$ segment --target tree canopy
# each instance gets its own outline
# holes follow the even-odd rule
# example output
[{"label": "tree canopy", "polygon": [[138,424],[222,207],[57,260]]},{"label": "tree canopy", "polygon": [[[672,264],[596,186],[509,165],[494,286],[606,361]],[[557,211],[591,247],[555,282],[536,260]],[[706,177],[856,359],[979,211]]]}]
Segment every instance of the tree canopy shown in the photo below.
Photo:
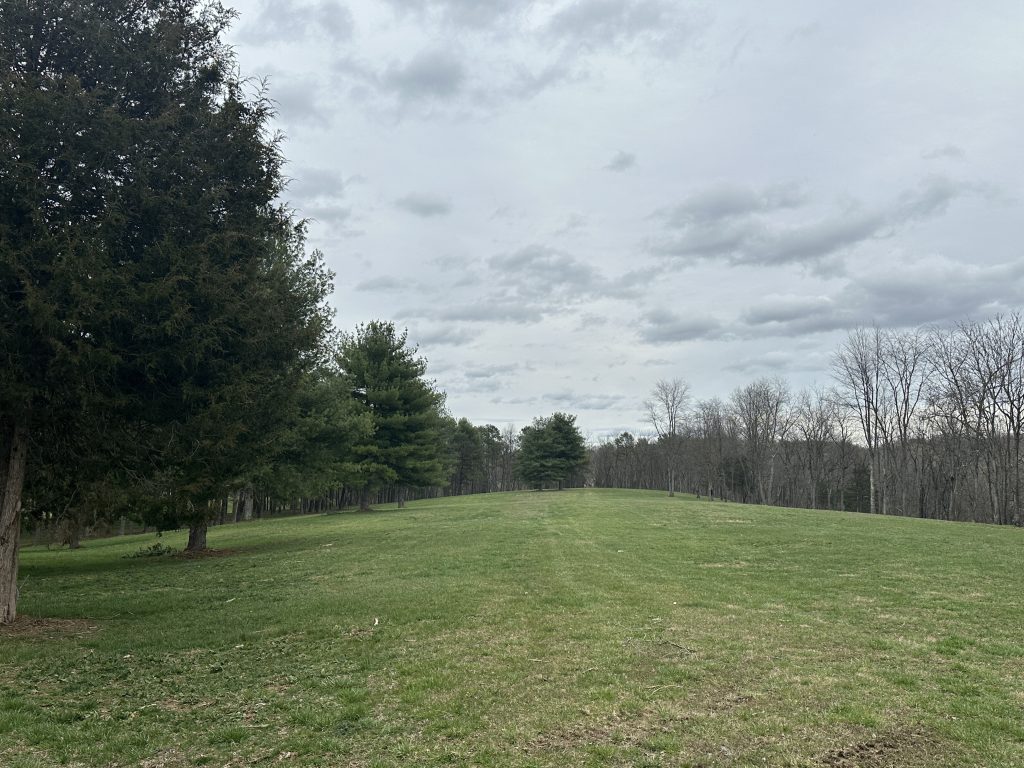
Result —
[{"label": "tree canopy", "polygon": [[441,440],[441,414],[444,397],[425,378],[427,360],[417,355],[417,349],[408,345],[406,332],[398,332],[392,322],[372,321],[343,336],[336,355],[336,361],[350,394],[371,417],[373,433],[353,446],[350,484],[361,489],[361,507],[367,507],[369,493],[386,485],[394,485],[398,488],[437,485],[444,481],[444,451]]},{"label": "tree canopy", "polygon": [[576,416],[557,412],[548,417],[535,419],[532,425],[522,428],[520,439],[520,452],[518,464],[518,473],[525,481],[533,483],[557,482],[559,487],[586,464],[587,457],[584,439],[575,424]]},{"label": "tree canopy", "polygon": [[[271,101],[240,79],[222,35],[233,15],[217,3],[177,0],[80,3],[64,0],[4,3],[0,11],[0,344],[4,355],[0,376],[0,622],[13,619],[22,485],[28,465],[73,464],[82,487],[116,467],[122,483],[142,488],[167,517],[193,526],[195,548],[204,546],[209,503],[270,451],[297,382],[320,362],[330,316],[324,303],[331,281],[318,254],[305,255],[302,228],[276,199],[283,188],[279,138],[270,133]],[[86,460],[102,451],[105,461]]]}]

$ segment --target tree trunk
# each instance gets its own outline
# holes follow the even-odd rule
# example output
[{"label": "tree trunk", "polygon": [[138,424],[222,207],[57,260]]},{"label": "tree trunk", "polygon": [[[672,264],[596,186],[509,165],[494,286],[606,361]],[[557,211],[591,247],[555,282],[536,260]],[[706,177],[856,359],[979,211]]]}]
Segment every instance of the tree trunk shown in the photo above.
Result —
[{"label": "tree trunk", "polygon": [[241,493],[241,519],[244,521],[249,521],[253,519],[254,513],[254,489],[250,486],[246,486]]},{"label": "tree trunk", "polygon": [[191,525],[189,531],[188,544],[187,542],[186,551],[191,552],[197,552],[204,551],[207,547],[207,537],[208,523],[204,522]]},{"label": "tree trunk", "polygon": [[21,525],[21,496],[25,475],[27,451],[27,434],[17,423],[0,420],[0,497],[0,624],[7,624],[15,621],[17,598],[18,553]]},{"label": "tree trunk", "polygon": [[66,522],[65,538],[65,542],[70,550],[81,548],[81,534],[82,524],[77,512],[74,512]]},{"label": "tree trunk", "polygon": [[359,490],[359,511],[369,511],[370,507],[370,493],[369,488],[365,487]]},{"label": "tree trunk", "polygon": [[669,473],[669,497],[674,497],[675,493],[674,478],[674,468],[670,468]]},{"label": "tree trunk", "polygon": [[399,509],[405,508],[406,496],[404,487],[399,487],[396,492],[397,498],[397,505]]},{"label": "tree trunk", "polygon": [[875,469],[875,458],[873,455],[869,455],[869,513],[875,514],[876,510]]}]

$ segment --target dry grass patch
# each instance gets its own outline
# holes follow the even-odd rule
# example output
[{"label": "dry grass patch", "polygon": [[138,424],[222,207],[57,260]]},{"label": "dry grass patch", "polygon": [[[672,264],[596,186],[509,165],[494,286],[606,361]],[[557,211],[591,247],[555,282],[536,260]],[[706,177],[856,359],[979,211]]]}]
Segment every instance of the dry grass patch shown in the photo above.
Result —
[{"label": "dry grass patch", "polygon": [[101,627],[98,623],[89,619],[74,619],[35,617],[20,614],[12,624],[0,625],[0,637],[23,639],[57,638],[63,636],[75,636],[79,637],[97,632]]}]

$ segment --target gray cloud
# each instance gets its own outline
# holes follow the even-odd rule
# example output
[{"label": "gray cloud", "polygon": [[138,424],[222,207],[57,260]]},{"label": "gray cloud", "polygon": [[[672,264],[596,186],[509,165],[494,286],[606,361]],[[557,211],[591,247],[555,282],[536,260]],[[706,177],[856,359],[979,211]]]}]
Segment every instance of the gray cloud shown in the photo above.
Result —
[{"label": "gray cloud", "polygon": [[889,265],[871,265],[844,283],[835,296],[771,295],[747,308],[740,316],[740,322],[732,331],[739,338],[796,337],[848,329],[871,324],[899,328],[931,324],[947,324],[973,317],[982,317],[1019,308],[1024,301],[1024,261],[990,265],[975,265],[934,258]]},{"label": "gray cloud", "polygon": [[550,18],[546,30],[548,35],[569,45],[587,50],[623,46],[632,47],[644,45],[664,54],[676,54],[703,24],[704,20],[699,19],[680,4],[669,0],[576,0],[558,11]]},{"label": "gray cloud", "polygon": [[843,301],[858,309],[863,322],[877,322],[883,326],[904,327],[933,323],[949,323],[1019,309],[1024,302],[1024,260],[990,265],[967,264],[946,259],[923,259],[912,262],[897,264],[888,269],[865,273],[850,281],[843,293]]},{"label": "gray cloud", "polygon": [[557,407],[573,411],[580,410],[607,410],[621,405],[626,398],[621,395],[597,394],[581,394],[573,392],[559,392],[543,394],[543,399]]},{"label": "gray cloud", "polygon": [[921,158],[929,160],[938,160],[942,159],[961,160],[966,160],[966,153],[961,147],[951,144],[947,144],[922,153]]},{"label": "gray cloud", "polygon": [[478,99],[483,103],[495,101],[489,94],[497,93],[503,100],[528,100],[551,88],[563,84],[577,82],[587,79],[585,75],[576,71],[569,59],[559,58],[553,62],[531,67],[520,64],[513,65],[511,72],[505,79],[503,84],[492,84],[483,92],[478,94]]},{"label": "gray cloud", "polygon": [[396,292],[410,287],[409,282],[401,280],[392,276],[382,276],[362,281],[355,286],[355,290],[364,292],[368,291],[373,292]]},{"label": "gray cloud", "polygon": [[463,371],[463,375],[468,379],[489,379],[497,377],[504,377],[511,373],[515,373],[519,368],[519,363],[511,363],[509,364],[496,364],[487,366],[473,367],[468,367]]},{"label": "gray cloud", "polygon": [[636,166],[636,156],[632,153],[619,150],[604,167],[605,170],[616,172],[623,172]]},{"label": "gray cloud", "polygon": [[640,319],[639,337],[646,343],[657,344],[720,338],[722,331],[721,323],[716,319],[707,317],[685,317],[666,309],[653,309],[643,314]]},{"label": "gray cloud", "polygon": [[449,50],[435,49],[419,52],[403,64],[393,63],[380,78],[384,88],[394,93],[401,102],[413,102],[425,100],[448,100],[458,95],[463,89],[467,77],[463,61]]},{"label": "gray cloud", "polygon": [[787,352],[775,350],[748,357],[724,367],[726,370],[735,371],[741,373],[748,373],[756,371],[764,371],[779,372],[792,368],[793,356]]},{"label": "gray cloud", "polygon": [[294,0],[262,0],[259,14],[240,28],[240,39],[252,43],[297,42],[318,34],[336,42],[351,39],[354,27],[353,17],[348,8],[335,0],[301,3]]},{"label": "gray cloud", "polygon": [[317,82],[307,78],[300,79],[290,76],[288,77],[272,78],[270,91],[282,121],[289,124],[304,124],[327,129],[330,125],[330,110],[325,103],[321,101]]},{"label": "gray cloud", "polygon": [[411,12],[423,16],[432,16],[445,23],[477,29],[489,28],[518,11],[521,4],[507,0],[386,0],[390,5],[400,12]]},{"label": "gray cloud", "polygon": [[321,198],[334,198],[341,197],[346,189],[346,182],[341,173],[325,169],[306,166],[291,169],[291,178],[288,185],[288,191],[301,200],[309,200]]},{"label": "gray cloud", "polygon": [[955,182],[945,177],[936,176],[925,179],[916,187],[902,193],[888,206],[865,209],[851,208],[838,214],[807,223],[804,213],[798,223],[789,223],[787,211],[804,208],[805,198],[798,188],[789,186],[771,187],[760,192],[742,187],[714,188],[693,196],[679,206],[654,213],[670,234],[652,239],[647,244],[653,254],[689,259],[722,259],[733,265],[746,264],[764,266],[791,264],[810,265],[822,272],[836,272],[842,266],[834,259],[865,241],[886,238],[910,224],[942,215],[955,198],[980,191],[976,185]]},{"label": "gray cloud", "polygon": [[568,253],[541,244],[534,244],[512,252],[492,257],[486,262],[494,274],[492,282],[503,287],[504,295],[517,297],[524,300],[549,302],[556,297],[566,306],[590,299],[599,298],[630,299],[643,294],[664,268],[660,266],[644,267],[610,278],[593,266]]},{"label": "gray cloud", "polygon": [[471,271],[467,271],[459,276],[452,284],[453,287],[473,287],[481,285],[483,283],[483,279],[478,273]]},{"label": "gray cloud", "polygon": [[747,308],[740,316],[740,324],[734,328],[735,336],[747,338],[789,337],[820,333],[850,328],[864,323],[850,307],[848,302],[824,296],[803,296],[787,294],[768,296]]},{"label": "gray cloud", "polygon": [[829,297],[819,296],[775,295],[766,298],[745,310],[740,317],[748,325],[762,325],[774,323],[784,323],[810,316],[819,316],[832,314],[836,308],[834,302]]},{"label": "gray cloud", "polygon": [[420,330],[416,335],[416,342],[422,346],[462,346],[470,343],[478,336],[471,331],[453,326],[446,325],[430,329]]},{"label": "gray cloud", "polygon": [[487,262],[490,268],[517,290],[518,295],[534,297],[546,296],[562,290],[590,292],[601,280],[601,276],[595,268],[566,253],[541,245],[531,245],[516,251],[491,257]]},{"label": "gray cloud", "polygon": [[353,211],[351,207],[338,201],[318,201],[304,204],[299,210],[301,214],[315,221],[323,223],[333,228],[344,228],[353,219]]},{"label": "gray cloud", "polygon": [[426,310],[423,316],[434,317],[443,321],[488,322],[509,322],[519,324],[530,324],[539,322],[544,318],[546,308],[514,300],[498,298],[497,299],[454,306],[439,310]]},{"label": "gray cloud", "polygon": [[[461,277],[454,281],[448,280],[436,287],[438,301],[403,311],[402,317],[421,318],[437,322],[534,324],[548,317],[571,314],[588,301],[599,299],[631,300],[646,293],[664,268],[660,266],[640,268],[609,279],[592,265],[568,253],[540,244],[534,244],[519,249],[495,255],[482,262],[482,269],[473,269],[465,259],[452,257],[433,260],[439,272],[459,268]],[[475,299],[465,303],[452,303],[452,288],[471,288]],[[604,317],[590,313],[589,328],[599,321],[604,322]],[[489,287],[481,297],[480,285]]]},{"label": "gray cloud", "polygon": [[585,228],[588,222],[587,216],[577,213],[572,213],[567,218],[563,225],[555,232],[555,237],[561,237],[576,232]]},{"label": "gray cloud", "polygon": [[593,330],[609,324],[610,318],[605,315],[592,312],[583,313],[579,318],[578,329],[582,331]]},{"label": "gray cloud", "polygon": [[[404,61],[395,61],[381,71],[376,63],[342,56],[335,61],[335,70],[356,82],[350,93],[359,100],[393,99],[403,117],[409,109],[430,113],[446,107],[492,113],[513,102],[532,99],[553,87],[585,80],[592,74],[588,54],[619,48],[641,49],[674,56],[705,22],[669,0],[583,0],[564,5],[546,20],[538,40],[532,5],[498,0],[388,0],[399,16],[414,15],[419,25],[432,31],[431,37],[452,40],[453,30],[459,37],[459,47],[472,52],[472,68],[466,65],[467,58],[448,46],[425,49]],[[492,40],[518,40],[533,49],[530,56],[498,54]]]},{"label": "gray cloud", "polygon": [[448,215],[452,209],[450,201],[434,195],[419,193],[410,193],[394,201],[396,207],[423,218],[429,218]]},{"label": "gray cloud", "polygon": [[299,215],[325,225],[333,231],[354,234],[347,228],[354,216],[352,206],[345,199],[347,183],[340,173],[305,166],[295,168],[284,196]]},{"label": "gray cloud", "polygon": [[[332,69],[350,84],[349,93],[356,101],[370,103],[377,101],[386,111],[396,107],[400,117],[440,113],[446,108],[466,113],[493,114],[511,103],[532,99],[548,89],[586,79],[587,75],[576,66],[576,52],[548,51],[524,60],[503,55],[487,55],[496,51],[493,43],[480,48],[480,39],[471,31],[460,34],[460,44],[425,48],[404,60],[394,60],[381,70],[377,59],[366,59],[345,54],[334,57]],[[531,32],[525,27],[517,33],[529,40]],[[484,13],[480,19],[491,17]]]},{"label": "gray cloud", "polygon": [[765,214],[780,210],[798,208],[806,202],[807,197],[800,185],[793,183],[770,185],[759,191],[750,187],[734,184],[721,184],[712,186],[693,194],[680,204],[672,208],[656,212],[653,216],[663,219],[669,228],[685,228],[689,226],[729,221],[755,214]]}]

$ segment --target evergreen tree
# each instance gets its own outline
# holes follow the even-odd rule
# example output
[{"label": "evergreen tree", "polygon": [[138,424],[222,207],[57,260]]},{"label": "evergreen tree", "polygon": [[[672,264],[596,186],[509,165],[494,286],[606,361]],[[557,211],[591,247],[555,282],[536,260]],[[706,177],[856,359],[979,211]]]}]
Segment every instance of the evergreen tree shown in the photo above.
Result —
[{"label": "evergreen tree", "polygon": [[353,446],[353,462],[349,483],[360,490],[360,508],[367,509],[371,493],[388,485],[397,485],[401,507],[405,488],[441,485],[445,480],[441,426],[441,415],[445,398],[425,379],[426,359],[417,356],[417,348],[408,346],[406,332],[397,333],[393,322],[372,321],[343,336],[337,354],[337,363],[346,381],[351,396],[372,416],[373,436]]},{"label": "evergreen tree", "polygon": [[559,491],[566,480],[586,464],[587,457],[584,439],[575,424],[575,416],[556,411],[551,417],[535,419],[532,425],[523,428],[520,437],[520,452],[517,471],[523,480],[542,486],[544,482],[557,482]]},{"label": "evergreen tree", "polygon": [[451,472],[449,484],[452,495],[475,492],[485,480],[486,458],[484,444],[485,428],[475,427],[467,418],[460,418],[457,422],[452,421],[447,431]]},{"label": "evergreen tree", "polygon": [[80,3],[73,0],[14,0],[0,4],[0,350],[0,623],[14,620],[22,486],[33,449],[37,465],[58,468],[72,453],[108,455],[110,460],[80,462],[81,484],[88,486],[117,466],[122,481],[142,485],[162,501],[171,519],[191,524],[190,548],[202,548],[212,501],[273,446],[282,402],[292,396],[297,381],[320,360],[319,344],[330,318],[322,302],[331,284],[318,256],[305,257],[302,230],[275,201],[283,186],[278,140],[267,132],[272,105],[263,93],[248,95],[221,37],[233,15],[220,5],[196,0],[127,0]]},{"label": "evergreen tree", "polygon": [[371,415],[350,397],[346,382],[337,370],[322,369],[306,377],[297,390],[288,428],[280,434],[274,451],[265,464],[251,478],[252,485],[270,490],[279,497],[314,496],[342,487],[356,470],[352,447],[373,438],[373,424]]}]

